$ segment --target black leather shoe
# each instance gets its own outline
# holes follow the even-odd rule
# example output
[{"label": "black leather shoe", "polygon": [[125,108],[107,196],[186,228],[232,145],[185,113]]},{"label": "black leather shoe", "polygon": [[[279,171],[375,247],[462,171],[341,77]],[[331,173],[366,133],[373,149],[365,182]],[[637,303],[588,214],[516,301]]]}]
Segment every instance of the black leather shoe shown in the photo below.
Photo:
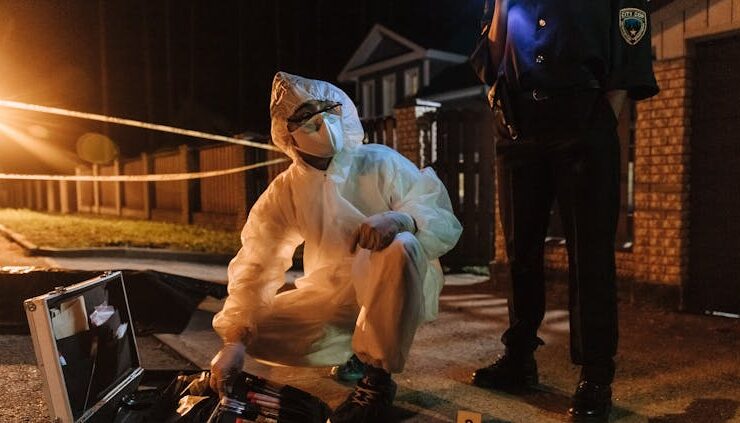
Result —
[{"label": "black leather shoe", "polygon": [[572,407],[567,411],[573,422],[607,422],[610,414],[612,403],[611,398],[612,394],[610,384],[597,384],[586,380],[582,380],[577,387],[576,391],[572,399]]},{"label": "black leather shoe", "polygon": [[533,355],[529,354],[523,357],[515,357],[509,354],[504,354],[498,358],[495,362],[487,367],[476,370],[472,376],[472,384],[476,386],[491,389],[496,389],[506,391],[514,391],[524,389],[538,384],[538,374],[537,365]]}]

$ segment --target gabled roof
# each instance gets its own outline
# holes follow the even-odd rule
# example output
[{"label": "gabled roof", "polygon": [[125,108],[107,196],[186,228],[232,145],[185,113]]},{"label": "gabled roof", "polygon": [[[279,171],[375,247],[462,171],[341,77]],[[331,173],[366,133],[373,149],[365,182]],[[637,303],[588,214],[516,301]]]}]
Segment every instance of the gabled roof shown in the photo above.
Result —
[{"label": "gabled roof", "polygon": [[420,59],[431,58],[456,63],[464,62],[467,58],[463,55],[426,47],[418,44],[380,24],[376,23],[339,74],[338,81],[343,82],[352,81],[360,76]]},{"label": "gabled roof", "polygon": [[399,55],[405,53],[418,53],[423,52],[424,48],[379,24],[375,24],[343,69],[342,73],[356,69],[373,63],[373,55],[382,44],[393,44],[395,48],[399,51]]}]

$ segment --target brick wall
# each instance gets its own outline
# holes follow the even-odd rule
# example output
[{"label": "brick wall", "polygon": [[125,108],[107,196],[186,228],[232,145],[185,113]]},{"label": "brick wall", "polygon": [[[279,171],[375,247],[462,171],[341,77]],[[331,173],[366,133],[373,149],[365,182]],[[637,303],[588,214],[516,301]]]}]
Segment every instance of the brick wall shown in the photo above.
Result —
[{"label": "brick wall", "polygon": [[[545,267],[550,270],[561,272],[568,272],[568,266],[566,246],[558,242],[547,243],[545,250]],[[633,251],[616,251],[616,270],[618,279],[623,280],[632,280],[635,276],[635,270],[634,255]]]},{"label": "brick wall", "polygon": [[[635,279],[640,282],[675,285],[681,285],[688,276],[687,267],[688,262],[689,190],[688,180],[689,172],[690,103],[691,97],[691,68],[689,59],[681,58],[654,62],[655,75],[661,90],[659,95],[637,104],[637,118],[635,148],[635,192],[634,243],[631,251],[618,251],[616,255],[618,277],[622,279]],[[567,271],[567,255],[564,245],[554,242],[547,244],[545,252],[545,266],[550,270]],[[505,262],[504,236],[501,230],[497,199],[496,262]]]},{"label": "brick wall", "polygon": [[418,99],[412,99],[397,106],[394,111],[394,115],[396,120],[396,131],[397,149],[399,152],[418,166],[422,166],[423,158],[423,144],[421,138],[421,130],[418,120],[424,113],[436,111],[440,104]]},{"label": "brick wall", "polygon": [[635,277],[640,280],[657,283],[680,285],[687,276],[688,253],[689,195],[688,175],[689,170],[691,76],[690,61],[685,58],[654,62],[654,66],[661,93],[651,99],[638,104],[635,175],[635,240],[633,252],[635,256]]}]

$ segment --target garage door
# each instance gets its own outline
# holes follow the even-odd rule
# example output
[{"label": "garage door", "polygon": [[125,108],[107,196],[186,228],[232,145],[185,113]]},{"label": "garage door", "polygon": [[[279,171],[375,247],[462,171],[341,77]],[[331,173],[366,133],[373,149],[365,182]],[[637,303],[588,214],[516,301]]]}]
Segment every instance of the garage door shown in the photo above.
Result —
[{"label": "garage door", "polygon": [[687,294],[688,305],[697,311],[740,314],[740,70],[740,35],[698,44],[696,48],[692,116],[690,185],[691,193],[689,284]]}]

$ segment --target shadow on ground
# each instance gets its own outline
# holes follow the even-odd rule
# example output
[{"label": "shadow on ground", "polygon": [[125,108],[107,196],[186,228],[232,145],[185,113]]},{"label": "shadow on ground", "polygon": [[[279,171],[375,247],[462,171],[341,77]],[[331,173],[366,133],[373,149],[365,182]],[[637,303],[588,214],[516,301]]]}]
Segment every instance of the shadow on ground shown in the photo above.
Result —
[{"label": "shadow on ground", "polygon": [[729,421],[734,417],[740,404],[737,400],[722,398],[702,398],[694,400],[681,414],[669,414],[662,416],[651,418],[647,421],[650,423],[693,423],[697,422],[708,423],[721,423]]}]

